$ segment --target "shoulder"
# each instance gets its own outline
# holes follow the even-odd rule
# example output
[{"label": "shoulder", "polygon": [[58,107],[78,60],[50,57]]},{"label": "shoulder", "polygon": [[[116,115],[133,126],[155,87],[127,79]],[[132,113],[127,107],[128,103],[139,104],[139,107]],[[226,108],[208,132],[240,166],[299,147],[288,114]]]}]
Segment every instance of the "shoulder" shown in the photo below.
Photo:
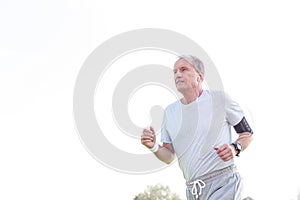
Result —
[{"label": "shoulder", "polygon": [[217,101],[222,101],[227,103],[231,101],[232,101],[232,99],[231,94],[230,96],[227,92],[218,90],[209,90],[211,91],[207,91],[207,93],[211,98],[216,100]]},{"label": "shoulder", "polygon": [[168,105],[165,109],[165,113],[170,113],[171,112],[172,113],[178,111],[180,108],[180,104],[181,106],[180,100],[178,100]]},{"label": "shoulder", "polygon": [[214,104],[222,104],[224,105],[228,98],[228,94],[224,91],[216,90],[211,90],[207,91],[207,94]]}]

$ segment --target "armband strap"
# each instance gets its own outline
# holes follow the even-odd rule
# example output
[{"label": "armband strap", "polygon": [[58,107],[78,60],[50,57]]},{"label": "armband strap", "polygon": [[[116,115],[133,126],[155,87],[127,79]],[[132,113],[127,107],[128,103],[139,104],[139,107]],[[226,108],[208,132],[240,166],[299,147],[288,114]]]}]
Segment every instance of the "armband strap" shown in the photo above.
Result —
[{"label": "armband strap", "polygon": [[235,124],[234,128],[237,133],[248,132],[252,134],[253,134],[253,132],[251,128],[250,127],[250,126],[244,116],[241,121],[236,125]]}]

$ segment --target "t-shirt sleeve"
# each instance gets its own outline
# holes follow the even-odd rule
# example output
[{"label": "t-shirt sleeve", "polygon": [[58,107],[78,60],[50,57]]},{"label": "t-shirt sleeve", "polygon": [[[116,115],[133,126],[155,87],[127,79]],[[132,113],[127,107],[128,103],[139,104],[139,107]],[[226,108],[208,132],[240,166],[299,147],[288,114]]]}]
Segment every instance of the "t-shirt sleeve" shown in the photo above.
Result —
[{"label": "t-shirt sleeve", "polygon": [[234,126],[238,124],[242,119],[244,115],[244,113],[242,109],[239,104],[232,99],[228,94],[225,94],[226,104],[226,119],[231,126]]},{"label": "t-shirt sleeve", "polygon": [[172,141],[170,136],[167,130],[167,114],[166,110],[165,110],[163,122],[161,128],[161,142],[166,143],[172,143]]}]

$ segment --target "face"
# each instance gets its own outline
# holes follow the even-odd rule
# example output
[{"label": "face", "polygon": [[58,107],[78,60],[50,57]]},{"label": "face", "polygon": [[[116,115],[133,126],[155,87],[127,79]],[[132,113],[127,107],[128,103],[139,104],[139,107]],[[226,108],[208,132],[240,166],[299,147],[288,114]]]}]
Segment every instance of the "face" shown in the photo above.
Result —
[{"label": "face", "polygon": [[178,91],[182,92],[198,87],[199,84],[201,84],[201,79],[202,81],[201,74],[197,72],[194,66],[187,61],[183,59],[180,59],[175,63],[173,71],[174,71],[174,75],[175,83],[176,86]]}]

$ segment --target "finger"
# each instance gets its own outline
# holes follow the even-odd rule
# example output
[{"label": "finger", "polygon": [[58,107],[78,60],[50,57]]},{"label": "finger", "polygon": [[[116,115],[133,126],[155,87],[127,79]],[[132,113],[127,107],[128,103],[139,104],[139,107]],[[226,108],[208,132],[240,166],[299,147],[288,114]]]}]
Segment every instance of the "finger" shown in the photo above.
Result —
[{"label": "finger", "polygon": [[142,143],[146,143],[149,142],[153,143],[153,138],[147,137],[142,137],[141,140]]},{"label": "finger", "polygon": [[151,131],[145,128],[144,130],[143,128],[143,133],[151,133]]},{"label": "finger", "polygon": [[154,137],[155,135],[151,132],[148,130],[144,130],[142,134],[142,135]]},{"label": "finger", "polygon": [[227,152],[222,152],[217,155],[222,159],[226,158],[226,156]]},{"label": "finger", "polygon": [[146,143],[150,143],[152,141],[149,139],[142,139],[141,142],[142,144]]},{"label": "finger", "polygon": [[217,147],[213,148],[217,151],[218,154],[226,149],[226,144],[223,145],[219,147]]},{"label": "finger", "polygon": [[143,141],[140,143],[149,148],[152,148],[154,146],[153,142],[145,141]]},{"label": "finger", "polygon": [[220,158],[224,161],[228,161],[233,158],[233,157],[231,153],[228,153],[224,155]]},{"label": "finger", "polygon": [[221,152],[221,147],[214,147],[214,151],[215,149],[218,154]]},{"label": "finger", "polygon": [[141,137],[141,140],[151,140],[151,137],[145,135]]},{"label": "finger", "polygon": [[222,146],[220,148],[219,146],[216,150],[217,153],[219,154],[223,151]]},{"label": "finger", "polygon": [[153,136],[149,134],[144,134],[142,135],[141,136],[141,140],[146,140],[153,141]]},{"label": "finger", "polygon": [[153,137],[154,136],[145,134],[141,136],[141,139],[146,139],[153,140]]},{"label": "finger", "polygon": [[152,126],[150,126],[150,130],[152,133],[156,133],[155,132]]},{"label": "finger", "polygon": [[149,139],[141,139],[141,143],[143,144],[147,144],[151,142],[151,140]]},{"label": "finger", "polygon": [[227,159],[227,157],[233,158],[231,157],[233,157],[233,153],[231,149],[229,148],[225,149],[227,150],[222,151],[222,154],[221,152],[220,157],[223,159]]},{"label": "finger", "polygon": [[141,135],[144,136],[148,136],[151,137],[149,136],[154,137],[154,134],[150,132],[145,132]]},{"label": "finger", "polygon": [[226,151],[226,153],[229,152],[233,151],[232,150],[230,145],[228,144],[224,144],[223,147],[223,151]]},{"label": "finger", "polygon": [[222,151],[227,149],[229,147],[227,146],[229,145],[225,144],[221,146],[220,149]]},{"label": "finger", "polygon": [[220,150],[217,152],[220,157],[224,156],[226,154],[231,152],[231,150],[227,148],[226,149]]}]

